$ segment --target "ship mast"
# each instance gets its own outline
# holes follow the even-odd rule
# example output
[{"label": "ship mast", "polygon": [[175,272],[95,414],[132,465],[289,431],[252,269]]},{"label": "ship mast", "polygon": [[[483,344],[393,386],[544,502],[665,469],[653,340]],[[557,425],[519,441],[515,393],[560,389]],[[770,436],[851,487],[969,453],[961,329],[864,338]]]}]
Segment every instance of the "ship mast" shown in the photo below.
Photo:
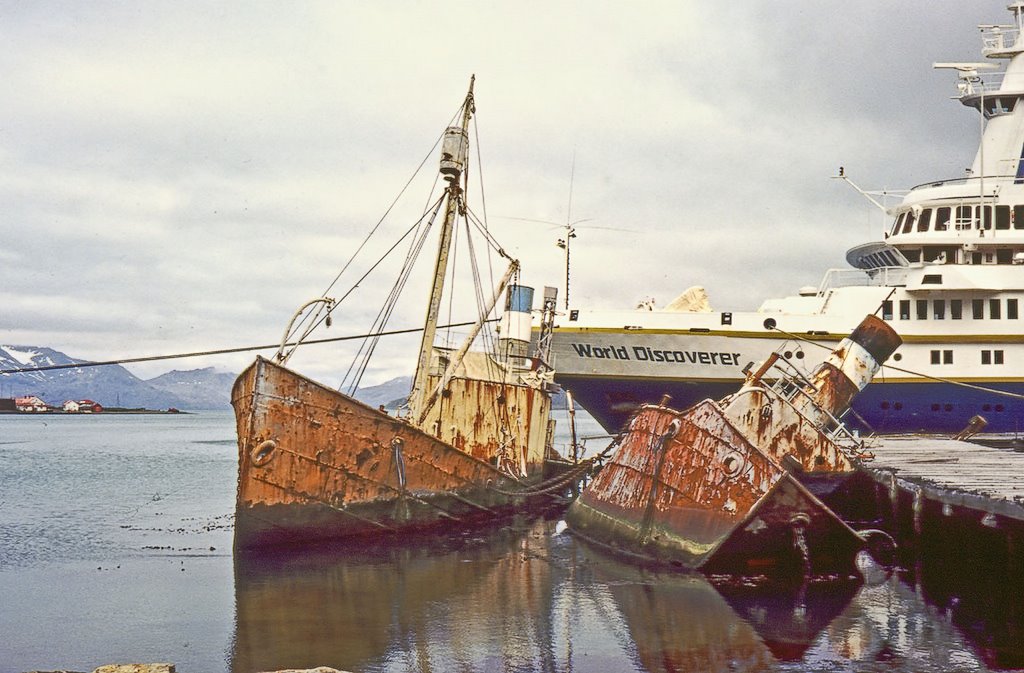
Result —
[{"label": "ship mast", "polygon": [[475,109],[473,94],[475,75],[471,79],[469,89],[462,110],[461,125],[447,128],[443,138],[440,171],[447,182],[445,215],[438,246],[438,252],[414,381],[410,396],[410,419],[420,418],[423,406],[436,333],[455,220],[458,213],[464,210],[463,191],[460,181],[467,161],[468,149],[468,125]]}]

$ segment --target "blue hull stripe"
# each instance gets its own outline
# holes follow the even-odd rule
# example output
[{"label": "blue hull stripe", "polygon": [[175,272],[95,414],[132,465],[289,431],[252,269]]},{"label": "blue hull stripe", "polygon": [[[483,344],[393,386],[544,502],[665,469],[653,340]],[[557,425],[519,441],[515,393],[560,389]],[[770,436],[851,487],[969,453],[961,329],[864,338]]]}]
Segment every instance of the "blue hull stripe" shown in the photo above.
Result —
[{"label": "blue hull stripe", "polygon": [[[955,433],[965,428],[973,416],[980,415],[987,420],[986,433],[1011,433],[1024,432],[1024,399],[1016,398],[939,382],[897,383],[873,382],[854,399],[853,412],[846,415],[844,421],[852,429],[883,434],[914,433]],[[719,399],[739,389],[740,382],[657,381],[565,376],[556,374],[556,381],[571,391],[576,402],[585,409],[609,432],[617,432],[640,403],[657,403],[665,393],[671,397],[669,405],[678,409],[686,408],[704,399]],[[987,387],[1024,396],[1024,382],[986,384]]]}]

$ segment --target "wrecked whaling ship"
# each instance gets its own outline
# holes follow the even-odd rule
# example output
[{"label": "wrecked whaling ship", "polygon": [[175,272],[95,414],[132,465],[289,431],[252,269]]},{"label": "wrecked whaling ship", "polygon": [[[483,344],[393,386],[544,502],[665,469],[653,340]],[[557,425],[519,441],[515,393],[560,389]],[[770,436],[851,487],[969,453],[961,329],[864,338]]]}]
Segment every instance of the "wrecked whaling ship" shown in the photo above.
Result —
[{"label": "wrecked whaling ship", "polygon": [[[444,205],[438,249],[415,376],[407,408],[395,416],[303,376],[284,366],[296,347],[312,330],[308,326],[297,342],[288,342],[299,316],[309,326],[327,322],[338,302],[326,296],[309,302],[295,314],[274,360],[258,358],[236,381],[231,395],[237,422],[239,465],[234,546],[241,549],[294,542],[416,530],[489,518],[555,489],[542,482],[551,449],[550,391],[554,390],[544,352],[529,353],[533,289],[512,283],[520,266],[497,247],[467,203],[468,126],[475,109],[472,82],[460,112],[461,124],[449,127],[441,137],[441,174],[446,184],[443,194],[416,223],[417,236],[423,236]],[[509,260],[508,270],[488,300],[477,283],[480,317],[459,349],[434,347],[455,226],[464,219],[467,240],[474,225],[497,253]],[[469,350],[507,287],[508,293],[501,335],[486,352]],[[373,329],[377,339],[394,307],[393,301],[409,274],[404,265],[390,299]],[[549,336],[556,300],[553,288],[546,289],[541,331]],[[410,248],[421,249],[424,238],[416,238]]]},{"label": "wrecked whaling ship", "polygon": [[629,423],[615,454],[567,511],[566,520],[575,533],[623,553],[713,573],[768,574],[796,571],[815,575],[854,572],[856,553],[866,547],[869,540],[842,521],[802,482],[833,481],[853,472],[859,444],[838,419],[902,340],[879,318],[869,315],[809,377],[775,353],[754,372],[748,365],[746,382],[739,391],[719,401],[705,400],[682,412],[663,404],[642,406]]}]

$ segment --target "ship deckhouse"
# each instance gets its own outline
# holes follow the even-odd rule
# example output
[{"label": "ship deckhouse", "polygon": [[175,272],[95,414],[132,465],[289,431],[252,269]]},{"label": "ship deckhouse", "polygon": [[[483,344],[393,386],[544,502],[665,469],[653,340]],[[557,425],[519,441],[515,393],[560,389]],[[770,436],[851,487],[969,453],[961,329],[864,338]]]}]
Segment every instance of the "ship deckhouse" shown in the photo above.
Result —
[{"label": "ship deckhouse", "polygon": [[[950,289],[953,278],[962,289],[1023,289],[1019,280],[1008,286],[1010,278],[1023,278],[1024,274],[994,274],[985,267],[1024,264],[1024,104],[1020,104],[1024,94],[1024,1],[1009,5],[1015,21],[1011,25],[980,25],[983,35],[983,55],[992,60],[1010,60],[1002,74],[995,63],[936,63],[934,67],[952,69],[958,73],[958,101],[980,112],[983,130],[977,153],[966,177],[929,182],[913,188],[892,212],[894,219],[883,243],[870,243],[849,250],[847,262],[860,269],[908,266],[908,284],[939,285]],[[963,265],[955,274],[942,273],[936,280],[936,267]]]}]

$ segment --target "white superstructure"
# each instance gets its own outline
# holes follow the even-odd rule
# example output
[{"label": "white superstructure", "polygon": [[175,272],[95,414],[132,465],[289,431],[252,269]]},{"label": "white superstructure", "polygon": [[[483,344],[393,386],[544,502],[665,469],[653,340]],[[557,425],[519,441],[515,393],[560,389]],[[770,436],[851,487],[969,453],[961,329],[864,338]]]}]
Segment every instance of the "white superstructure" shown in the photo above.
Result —
[{"label": "white superstructure", "polygon": [[784,340],[784,356],[811,369],[829,354],[829,344],[849,334],[866,314],[876,314],[893,325],[905,342],[857,401],[847,423],[880,432],[957,431],[976,415],[984,416],[990,432],[1024,432],[1024,102],[1024,1],[1010,4],[1012,25],[982,25],[984,63],[937,63],[957,73],[957,100],[983,114],[983,134],[975,160],[965,177],[933,181],[911,189],[900,204],[888,210],[893,220],[883,240],[857,246],[846,253],[851,268],[830,270],[818,288],[804,288],[796,296],[766,300],[756,312],[729,312],[706,310],[601,312],[572,309],[556,328],[552,346],[559,380],[607,429],[616,429],[640,403],[671,395],[676,407],[727,394],[742,382],[744,366],[762,360]]}]

